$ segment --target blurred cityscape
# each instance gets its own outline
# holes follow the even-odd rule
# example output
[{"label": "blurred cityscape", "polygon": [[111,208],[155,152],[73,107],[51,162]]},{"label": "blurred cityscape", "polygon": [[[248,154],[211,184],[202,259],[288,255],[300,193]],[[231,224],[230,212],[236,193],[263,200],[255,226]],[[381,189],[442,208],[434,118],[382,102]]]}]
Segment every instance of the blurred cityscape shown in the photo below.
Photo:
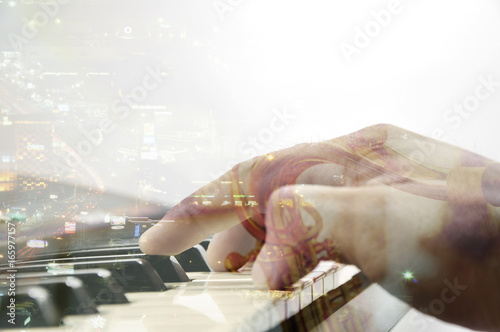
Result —
[{"label": "blurred cityscape", "polygon": [[[97,240],[82,231],[91,223],[110,240],[109,229],[121,230],[124,216],[147,216],[153,219],[161,218],[167,210],[191,190],[210,180],[205,173],[187,172],[195,161],[202,163],[224,156],[222,137],[216,133],[217,124],[211,110],[194,103],[188,104],[168,101],[170,76],[183,61],[183,49],[209,49],[207,45],[193,38],[180,17],[160,14],[169,12],[164,1],[121,1],[91,1],[20,0],[0,2],[0,88],[0,217],[4,222],[16,220],[18,240],[28,245],[21,253],[26,257],[36,248],[65,247],[73,241],[91,246]],[[65,239],[63,246],[53,244]]]}]

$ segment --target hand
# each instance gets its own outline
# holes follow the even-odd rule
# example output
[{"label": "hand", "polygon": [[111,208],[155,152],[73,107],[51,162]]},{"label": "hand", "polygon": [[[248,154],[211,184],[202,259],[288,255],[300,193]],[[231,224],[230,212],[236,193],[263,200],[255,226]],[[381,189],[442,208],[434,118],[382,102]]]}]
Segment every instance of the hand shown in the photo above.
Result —
[{"label": "hand", "polygon": [[[238,270],[250,261],[255,261],[252,271],[254,282],[278,290],[292,283],[313,269],[319,260],[336,260],[357,265],[371,280],[379,283],[393,294],[413,299],[410,304],[422,311],[448,321],[474,328],[487,329],[500,328],[500,319],[497,314],[500,303],[500,234],[499,196],[500,168],[493,161],[458,148],[388,125],[377,125],[325,142],[299,145],[240,163],[218,179],[197,191],[168,212],[164,219],[141,237],[140,246],[145,253],[175,255],[214,234],[208,253],[209,264],[216,270]],[[197,205],[199,195],[210,196],[211,205]]]}]

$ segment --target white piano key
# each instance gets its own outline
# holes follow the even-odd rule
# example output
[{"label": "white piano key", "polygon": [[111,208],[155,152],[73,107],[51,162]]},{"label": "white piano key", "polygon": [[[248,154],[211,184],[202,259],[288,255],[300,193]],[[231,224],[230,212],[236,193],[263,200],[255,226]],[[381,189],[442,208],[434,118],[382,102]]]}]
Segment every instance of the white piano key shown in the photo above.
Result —
[{"label": "white piano key", "polygon": [[316,300],[325,294],[324,289],[324,282],[325,272],[319,271],[313,271],[309,274],[311,275],[313,279],[312,292],[312,301]]},{"label": "white piano key", "polygon": [[289,318],[297,314],[301,309],[301,302],[300,297],[298,292],[292,294],[286,301],[287,317],[288,318]]},{"label": "white piano key", "polygon": [[287,313],[287,301],[283,299],[279,300],[277,300],[274,304],[276,315],[273,315],[272,320],[272,326],[276,326],[281,322],[287,319],[288,318]]},{"label": "white piano key", "polygon": [[323,283],[323,293],[327,293],[335,288],[335,284],[334,275],[337,270],[343,266],[343,265],[340,264],[334,261],[320,261],[313,271],[317,272],[315,271],[324,272]]},{"label": "white piano key", "polygon": [[335,285],[334,274],[333,272],[331,273],[327,273],[323,279],[323,282],[324,292],[327,293],[335,289]]},{"label": "white piano key", "polygon": [[352,265],[342,265],[334,274],[334,289],[344,284],[349,281],[352,277],[359,273],[360,271],[356,266]]},{"label": "white piano key", "polygon": [[293,284],[293,288],[297,289],[298,293],[299,293],[300,303],[300,309],[302,309],[311,304],[312,302],[313,295],[312,294],[312,288],[314,280],[314,278],[308,275],[300,279],[295,283]]}]

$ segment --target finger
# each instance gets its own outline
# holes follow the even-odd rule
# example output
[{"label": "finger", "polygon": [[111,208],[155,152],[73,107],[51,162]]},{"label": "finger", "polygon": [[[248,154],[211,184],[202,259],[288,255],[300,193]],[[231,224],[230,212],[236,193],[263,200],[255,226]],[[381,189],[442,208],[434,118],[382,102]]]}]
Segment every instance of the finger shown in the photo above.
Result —
[{"label": "finger", "polygon": [[[142,235],[139,242],[142,251],[149,254],[175,255],[193,246],[213,234],[224,233],[214,237],[211,243],[211,248],[208,253],[210,261],[220,266],[217,261],[226,262],[228,258],[226,254],[236,253],[244,257],[250,258],[249,243],[254,242],[254,249],[263,241],[265,234],[262,212],[266,211],[264,200],[260,199],[253,194],[259,186],[260,181],[251,184],[252,167],[262,159],[267,159],[266,155],[242,162],[220,177],[183,200],[168,212],[162,220]],[[241,223],[244,227],[234,227]],[[224,245],[228,250],[223,250]],[[232,266],[233,270],[237,266]]]},{"label": "finger", "polygon": [[[324,231],[324,219],[317,208],[304,199],[304,191],[309,198],[312,194],[316,195],[323,186],[290,186],[281,188],[274,192],[270,199],[266,215],[266,238],[263,246],[252,269],[252,275],[255,283],[259,286],[263,286],[272,289],[282,289],[289,286],[313,269],[321,259],[339,260],[339,253],[331,237],[327,238],[321,235]],[[311,189],[311,193],[307,194]]]},{"label": "finger", "polygon": [[207,260],[210,266],[216,271],[236,271],[243,267],[249,260],[253,261],[260,250],[262,242],[258,240],[251,234],[250,234],[242,224],[238,224],[231,228],[214,235],[210,243],[207,253]]},{"label": "finger", "polygon": [[[232,227],[240,222],[236,211],[233,207],[233,199],[234,187],[238,185],[237,177],[234,168],[216,180],[198,190],[184,199],[167,213],[162,220],[142,235],[140,239],[140,246],[142,251],[149,254],[156,254],[175,255],[197,244],[211,235]],[[232,204],[225,204],[226,200]]]}]

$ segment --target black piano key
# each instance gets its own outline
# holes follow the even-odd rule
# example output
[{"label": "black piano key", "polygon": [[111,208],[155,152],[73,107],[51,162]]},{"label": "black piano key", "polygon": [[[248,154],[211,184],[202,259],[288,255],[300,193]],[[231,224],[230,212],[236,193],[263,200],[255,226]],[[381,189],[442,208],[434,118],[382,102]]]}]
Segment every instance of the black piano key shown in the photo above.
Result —
[{"label": "black piano key", "polygon": [[17,280],[19,286],[37,286],[42,287],[49,291],[59,312],[63,315],[94,314],[98,313],[97,307],[88,293],[85,286],[81,280],[73,276],[60,276],[62,277],[42,278],[24,278],[20,280]]},{"label": "black piano key", "polygon": [[16,275],[16,280],[31,279],[46,279],[65,276],[72,276],[80,279],[83,283],[94,304],[109,304],[130,303],[124,293],[124,287],[119,284],[110,271],[103,269],[89,269],[87,270],[76,270],[54,274],[45,272],[39,273],[21,273]]},{"label": "black piano key", "polygon": [[204,251],[207,251],[210,243],[211,239],[206,239],[208,240],[205,240],[201,242],[200,241],[200,245],[206,250]]},{"label": "black piano key", "polygon": [[164,282],[189,282],[190,280],[183,268],[175,258],[174,256],[146,255],[148,260],[156,270]]},{"label": "black piano key", "polygon": [[110,247],[71,253],[71,257],[84,257],[88,259],[90,255],[94,259],[110,257],[115,258],[119,256],[123,256],[139,258],[146,260],[151,264],[162,278],[163,282],[186,282],[191,281],[187,275],[183,265],[178,260],[170,258],[172,256],[154,255],[144,255],[138,246],[128,246],[126,247]]},{"label": "black piano key", "polygon": [[211,270],[206,260],[206,253],[204,247],[197,245],[175,256],[178,261],[186,272],[210,272]]},{"label": "black piano key", "polygon": [[[74,265],[74,269],[88,269],[101,268],[110,270],[116,279],[124,288],[126,292],[155,291],[163,291],[167,289],[158,273],[149,262],[143,259],[134,259],[96,260],[92,261],[76,262],[69,265]],[[58,266],[64,268],[63,264]]]},{"label": "black piano key", "polygon": [[8,328],[51,327],[59,326],[62,318],[62,314],[57,308],[48,290],[42,287],[36,286],[18,286],[15,290],[15,296],[11,296],[8,288],[0,287],[0,325],[1,329]]}]

